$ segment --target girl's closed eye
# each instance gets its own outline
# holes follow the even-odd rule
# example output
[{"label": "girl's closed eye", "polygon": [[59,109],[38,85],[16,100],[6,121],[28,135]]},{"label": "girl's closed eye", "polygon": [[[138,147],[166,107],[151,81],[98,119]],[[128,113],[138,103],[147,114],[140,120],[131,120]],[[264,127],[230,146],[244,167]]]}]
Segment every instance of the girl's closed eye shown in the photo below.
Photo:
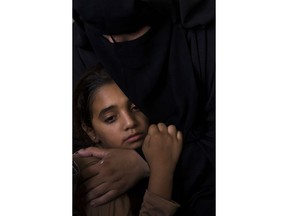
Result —
[{"label": "girl's closed eye", "polygon": [[131,110],[134,111],[140,111],[140,109],[133,104],[131,106]]},{"label": "girl's closed eye", "polygon": [[106,117],[105,116],[104,121],[105,123],[110,124],[116,121],[117,120],[117,116],[115,115],[111,115]]}]

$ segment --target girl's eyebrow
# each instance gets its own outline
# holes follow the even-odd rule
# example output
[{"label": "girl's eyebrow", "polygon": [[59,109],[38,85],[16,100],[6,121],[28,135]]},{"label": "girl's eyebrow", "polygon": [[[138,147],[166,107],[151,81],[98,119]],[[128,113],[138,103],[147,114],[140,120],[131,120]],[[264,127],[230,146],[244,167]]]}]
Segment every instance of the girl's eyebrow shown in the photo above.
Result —
[{"label": "girl's eyebrow", "polygon": [[116,106],[114,105],[110,105],[112,106],[109,106],[105,108],[100,111],[99,116],[100,117],[106,113],[106,112],[111,111],[111,110],[116,108]]}]

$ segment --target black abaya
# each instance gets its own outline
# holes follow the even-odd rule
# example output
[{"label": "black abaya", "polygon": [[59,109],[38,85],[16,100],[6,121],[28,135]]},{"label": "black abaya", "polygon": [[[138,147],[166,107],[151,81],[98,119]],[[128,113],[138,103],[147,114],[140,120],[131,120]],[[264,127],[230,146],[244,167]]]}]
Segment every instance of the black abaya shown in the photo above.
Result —
[{"label": "black abaya", "polygon": [[[152,123],[163,122],[167,124],[174,124],[180,130],[184,132],[185,139],[181,156],[175,174],[175,181],[173,199],[182,205],[176,215],[203,215],[207,216],[215,214],[215,79],[215,38],[214,1],[177,1],[177,3],[157,1],[143,3],[138,1],[123,1],[123,7],[116,7],[113,0],[106,1],[94,0],[82,1],[74,0],[74,40],[73,79],[75,83],[84,71],[98,62],[102,62],[107,71],[124,92],[148,117]],[[103,37],[101,33],[112,34],[133,31],[143,24],[152,26],[149,31],[136,40],[118,43],[111,43]],[[109,15],[94,12],[107,10],[108,7],[110,11]]]}]

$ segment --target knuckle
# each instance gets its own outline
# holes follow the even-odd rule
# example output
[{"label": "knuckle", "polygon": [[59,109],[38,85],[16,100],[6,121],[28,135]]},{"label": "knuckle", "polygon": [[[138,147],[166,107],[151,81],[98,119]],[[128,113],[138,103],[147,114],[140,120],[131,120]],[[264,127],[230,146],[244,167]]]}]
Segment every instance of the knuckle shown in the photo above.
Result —
[{"label": "knuckle", "polygon": [[96,199],[97,198],[99,193],[97,191],[93,190],[89,191],[85,196],[85,200],[88,202],[90,202]]},{"label": "knuckle", "polygon": [[176,130],[176,126],[174,125],[170,125],[169,124],[168,129],[172,130]]}]

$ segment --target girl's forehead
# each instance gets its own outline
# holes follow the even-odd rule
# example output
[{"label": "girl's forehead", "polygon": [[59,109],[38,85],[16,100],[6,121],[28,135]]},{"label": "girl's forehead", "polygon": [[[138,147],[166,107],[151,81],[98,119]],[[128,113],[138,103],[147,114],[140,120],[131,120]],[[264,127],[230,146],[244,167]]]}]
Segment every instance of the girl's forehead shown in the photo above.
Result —
[{"label": "girl's forehead", "polygon": [[92,107],[94,109],[102,109],[109,106],[121,106],[129,101],[127,97],[117,85],[117,84],[113,82],[102,86],[95,92],[93,96]]},{"label": "girl's forehead", "polygon": [[109,99],[114,100],[118,98],[118,97],[123,98],[127,98],[126,96],[114,81],[113,83],[109,83],[102,86],[94,93],[94,98],[98,100],[102,100]]}]

